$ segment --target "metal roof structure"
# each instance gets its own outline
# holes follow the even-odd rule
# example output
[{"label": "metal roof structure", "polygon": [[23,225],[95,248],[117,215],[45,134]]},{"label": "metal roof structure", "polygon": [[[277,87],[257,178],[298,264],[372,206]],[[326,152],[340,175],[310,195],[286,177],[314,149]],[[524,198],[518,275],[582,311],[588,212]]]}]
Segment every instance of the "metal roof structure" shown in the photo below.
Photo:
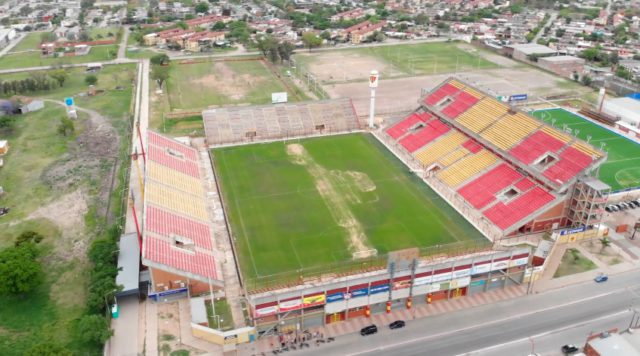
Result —
[{"label": "metal roof structure", "polygon": [[207,283],[222,285],[219,264],[216,257],[214,238],[205,200],[206,196],[203,184],[197,150],[186,145],[153,132],[148,133],[147,164],[145,183],[143,250],[142,258],[145,265]]},{"label": "metal roof structure", "polygon": [[115,295],[119,297],[138,294],[139,288],[139,282],[140,250],[137,233],[130,233],[121,236],[119,243],[118,264],[118,273],[116,277],[116,284],[124,288]]}]

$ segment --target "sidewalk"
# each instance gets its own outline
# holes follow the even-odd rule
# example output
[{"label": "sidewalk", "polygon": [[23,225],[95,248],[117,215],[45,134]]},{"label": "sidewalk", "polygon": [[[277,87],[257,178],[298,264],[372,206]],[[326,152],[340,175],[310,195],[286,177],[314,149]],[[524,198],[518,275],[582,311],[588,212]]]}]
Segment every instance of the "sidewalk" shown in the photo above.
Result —
[{"label": "sidewalk", "polygon": [[[384,313],[380,314],[374,314],[370,318],[360,317],[350,320],[329,324],[323,327],[313,328],[309,330],[312,332],[319,331],[326,337],[337,337],[343,335],[359,332],[361,328],[368,325],[375,324],[379,326],[386,325],[396,320],[408,320],[419,319],[440,314],[453,312],[493,303],[522,296],[526,294],[526,285],[520,285],[483,293],[478,293],[471,296],[457,298],[446,301],[436,301],[431,304],[417,304],[411,309],[401,308],[394,310],[389,314]],[[244,344],[239,347],[239,351],[244,355],[267,353],[272,351],[271,345],[278,345],[278,341],[276,336],[268,336],[250,344]]]}]

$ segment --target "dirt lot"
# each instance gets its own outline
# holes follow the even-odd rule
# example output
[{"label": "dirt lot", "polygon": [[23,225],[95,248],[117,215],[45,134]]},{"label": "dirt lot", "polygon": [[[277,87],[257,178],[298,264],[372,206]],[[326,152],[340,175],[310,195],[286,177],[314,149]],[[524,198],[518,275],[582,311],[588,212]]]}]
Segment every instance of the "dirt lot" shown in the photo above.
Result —
[{"label": "dirt lot", "polygon": [[[341,51],[335,52],[313,53],[315,60],[309,62],[309,70],[317,76],[320,81],[325,82],[344,82],[356,80],[366,80],[372,68],[376,68],[383,77],[396,77],[403,74],[399,70],[392,65],[382,60],[366,54],[354,52]],[[303,57],[308,54],[302,54]]]},{"label": "dirt lot", "polygon": [[[560,94],[581,95],[591,90],[568,81],[530,67],[522,68],[505,68],[457,73],[457,76],[481,89],[496,95],[508,95],[526,93],[530,96],[546,96]],[[376,93],[376,114],[383,117],[396,113],[415,109],[422,89],[430,90],[453,74],[442,74],[415,77],[381,80]],[[369,109],[370,92],[366,83],[325,84],[324,88],[332,98],[347,97],[352,98],[358,114],[362,116],[368,115]]]}]

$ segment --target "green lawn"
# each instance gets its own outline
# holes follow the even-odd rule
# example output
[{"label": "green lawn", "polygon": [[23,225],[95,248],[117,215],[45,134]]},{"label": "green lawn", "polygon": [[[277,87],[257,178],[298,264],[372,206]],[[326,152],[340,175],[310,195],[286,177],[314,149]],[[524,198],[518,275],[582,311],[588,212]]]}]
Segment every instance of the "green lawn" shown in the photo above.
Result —
[{"label": "green lawn", "polygon": [[[206,298],[205,303],[206,309],[209,326],[210,328],[219,329],[224,331],[233,329],[234,325],[230,307],[226,299],[222,298],[215,300],[215,314],[211,306],[210,299]],[[219,317],[214,317],[213,315],[219,315]]]},{"label": "green lawn", "polygon": [[[264,104],[271,103],[271,93],[287,91],[281,81],[273,75],[261,61],[248,60],[244,61],[207,62],[192,64],[179,64],[174,61],[171,65],[171,71],[167,86],[168,96],[171,109],[200,109],[212,105],[225,105],[246,103],[251,104]],[[289,93],[289,101],[298,101],[294,93]]]},{"label": "green lawn", "polygon": [[[238,249],[241,270],[246,279],[296,271],[300,269],[321,269],[327,266],[351,262],[354,249],[350,247],[355,238],[369,249],[375,248],[380,255],[399,249],[449,244],[457,241],[461,244],[485,243],[484,237],[453,209],[369,134],[354,134],[329,137],[213,149],[214,163],[220,178],[224,198]],[[286,151],[299,143],[307,151],[303,155],[306,165],[297,164]]]},{"label": "green lawn", "polygon": [[[82,169],[68,172],[80,178],[76,185],[63,189],[50,186],[43,178],[47,169],[67,160],[68,147],[76,141],[77,137],[63,137],[56,132],[59,118],[65,115],[65,108],[51,103],[45,103],[45,109],[17,117],[15,131],[11,134],[0,134],[0,139],[8,139],[11,147],[4,160],[5,166],[0,169],[0,186],[4,187],[6,194],[0,198],[0,206],[11,206],[10,214],[0,218],[0,248],[10,245],[18,234],[26,230],[33,230],[45,235],[43,257],[45,281],[35,293],[19,298],[0,296],[0,355],[22,355],[24,351],[38,342],[54,340],[72,350],[73,354],[84,355],[98,354],[98,350],[78,342],[73,326],[84,311],[88,287],[90,265],[85,256],[80,255],[82,248],[91,242],[104,222],[104,217],[96,214],[98,204],[103,207],[108,200],[98,198],[101,176],[111,171],[113,164],[112,160],[101,162],[101,173],[96,175],[83,174]],[[61,100],[68,95],[76,95],[76,104],[81,107],[94,109],[106,116],[122,138],[129,124],[128,116],[131,100],[131,76],[135,76],[135,65],[107,66],[97,74],[99,80],[96,88],[106,90],[103,94],[92,97],[78,97],[79,93],[86,92],[84,68],[69,69],[69,78],[63,87],[48,92],[42,91],[28,95]],[[26,219],[34,210],[49,203],[82,186],[88,198],[88,212],[85,216],[85,229],[81,241],[73,240],[53,222],[44,218]],[[77,135],[83,132],[86,115],[80,112],[80,119],[76,121]],[[2,75],[7,80],[26,78],[29,73]],[[115,194],[112,198],[112,214],[117,214],[119,202]],[[127,146],[126,140],[121,140],[120,150],[124,151]],[[113,90],[116,85],[122,85],[124,90]],[[122,182],[116,182],[115,190],[119,191],[118,186]]]},{"label": "green lawn", "polygon": [[[90,37],[94,40],[100,40],[115,39],[120,28],[116,26],[112,26],[110,27],[92,27],[88,29],[88,33]],[[111,36],[108,34],[111,33]],[[101,36],[101,38],[97,37]]]},{"label": "green lawn", "polygon": [[48,66],[62,64],[68,64],[85,63],[110,60],[115,58],[117,54],[117,45],[104,45],[102,46],[93,46],[88,54],[83,56],[62,57],[60,58],[47,57],[43,58],[39,52],[17,53],[12,54],[10,53],[0,58],[0,69],[6,69],[32,67],[43,66]]},{"label": "green lawn", "polygon": [[438,43],[404,44],[389,46],[366,47],[341,50],[337,52],[324,52],[311,55],[296,55],[295,59],[303,66],[316,61],[323,61],[323,53],[339,53],[345,56],[353,55],[370,56],[382,61],[391,66],[391,70],[387,70],[386,76],[399,77],[413,75],[423,75],[482,69],[498,68],[498,65],[483,58],[478,50],[474,49],[470,52],[460,49],[458,43],[452,43],[438,42]]},{"label": "green lawn", "polygon": [[554,278],[562,277],[573,274],[585,272],[596,268],[596,264],[583,255],[576,249],[567,249],[564,254],[562,258],[561,263],[555,273]]},{"label": "green lawn", "polygon": [[167,134],[171,136],[183,136],[187,135],[196,136],[204,136],[204,125],[203,121],[202,116],[198,115],[199,116],[192,116],[183,118],[169,119],[165,119],[163,127],[163,133]]},{"label": "green lawn", "polygon": [[640,187],[640,144],[633,141],[591,122],[575,114],[563,109],[549,109],[547,110],[539,110],[531,113],[536,117],[550,124],[551,120],[555,119],[555,126],[561,129],[565,123],[575,134],[574,130],[578,130],[578,137],[586,141],[590,135],[590,143],[597,148],[600,148],[601,143],[605,143],[604,149],[608,154],[607,160],[600,168],[599,178],[604,182],[611,186],[612,191],[622,190],[629,188]]},{"label": "green lawn", "polygon": [[38,50],[38,47],[41,42],[41,38],[42,32],[31,32],[26,35],[15,47],[13,47],[9,53],[22,51],[33,50]]}]

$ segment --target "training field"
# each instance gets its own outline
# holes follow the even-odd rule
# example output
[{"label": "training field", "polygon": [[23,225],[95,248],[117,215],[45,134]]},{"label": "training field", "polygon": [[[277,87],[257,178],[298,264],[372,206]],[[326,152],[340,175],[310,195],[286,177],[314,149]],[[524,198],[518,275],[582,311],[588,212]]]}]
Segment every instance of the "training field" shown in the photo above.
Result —
[{"label": "training field", "polygon": [[426,43],[418,44],[369,47],[332,51],[313,52],[311,53],[301,52],[295,56],[297,64],[309,71],[324,83],[336,83],[350,81],[367,81],[370,70],[377,69],[381,74],[381,78],[386,79],[396,77],[444,73],[481,69],[498,68],[498,65],[483,58],[477,49],[457,43]]},{"label": "training field", "polygon": [[590,135],[590,142],[595,148],[600,148],[601,143],[605,143],[604,149],[608,154],[608,160],[601,166],[599,177],[601,180],[611,186],[612,191],[635,187],[640,187],[640,144],[602,127],[564,109],[550,109],[546,110],[539,110],[531,113],[536,117],[550,124],[552,119],[555,119],[555,127],[562,128],[564,123],[571,129],[573,135],[578,129],[578,137],[586,141]]},{"label": "training field", "polygon": [[374,248],[380,254],[399,249],[440,245],[461,241],[482,243],[489,242],[462,217],[369,134],[352,134],[328,137],[213,149],[215,165],[221,181],[221,187],[237,245],[240,264],[244,277],[248,279],[302,269],[317,268],[353,260],[352,253],[360,251],[362,255]]},{"label": "training field", "polygon": [[[231,60],[227,61],[206,61],[189,64],[181,64],[176,61],[171,64],[170,77],[167,83],[168,98],[170,109],[201,109],[213,105],[256,104],[266,104],[271,103],[271,93],[288,91],[282,81],[273,74],[261,60]],[[298,101],[306,98],[299,97],[300,94],[289,91],[288,95],[289,101]]]}]

